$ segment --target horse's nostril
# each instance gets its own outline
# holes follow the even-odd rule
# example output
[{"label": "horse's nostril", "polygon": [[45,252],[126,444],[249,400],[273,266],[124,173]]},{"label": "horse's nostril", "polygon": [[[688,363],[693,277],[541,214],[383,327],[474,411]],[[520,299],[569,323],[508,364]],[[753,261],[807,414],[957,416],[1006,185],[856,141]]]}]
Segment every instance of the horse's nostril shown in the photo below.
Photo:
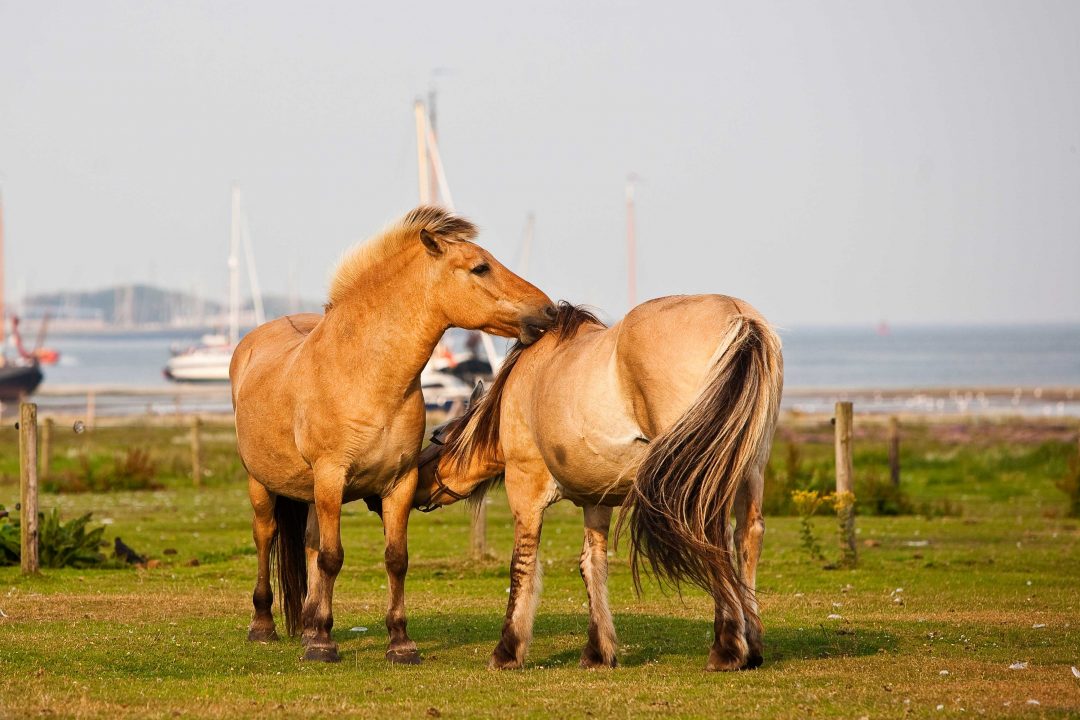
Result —
[{"label": "horse's nostril", "polygon": [[545,307],[543,311],[547,318],[551,320],[555,319],[557,315],[557,311],[555,307],[549,304]]}]

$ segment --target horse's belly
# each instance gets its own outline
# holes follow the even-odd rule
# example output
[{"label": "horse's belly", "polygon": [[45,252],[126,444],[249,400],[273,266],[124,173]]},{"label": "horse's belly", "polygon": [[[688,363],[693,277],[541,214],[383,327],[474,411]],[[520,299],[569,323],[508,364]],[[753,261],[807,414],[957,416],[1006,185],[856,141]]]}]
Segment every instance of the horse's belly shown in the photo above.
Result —
[{"label": "horse's belly", "polygon": [[591,504],[616,505],[620,504],[632,485],[637,466],[646,444],[638,438],[637,432],[621,438],[601,438],[594,436],[584,442],[554,448],[545,459],[562,495],[575,502]]}]

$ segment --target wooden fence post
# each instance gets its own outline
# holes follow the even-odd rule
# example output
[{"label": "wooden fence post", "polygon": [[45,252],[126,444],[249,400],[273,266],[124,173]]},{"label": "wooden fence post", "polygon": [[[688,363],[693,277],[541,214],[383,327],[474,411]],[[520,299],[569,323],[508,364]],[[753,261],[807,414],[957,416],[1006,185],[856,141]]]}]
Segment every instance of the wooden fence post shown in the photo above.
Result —
[{"label": "wooden fence post", "polygon": [[200,487],[203,473],[202,462],[201,433],[201,418],[197,415],[192,418],[191,425],[191,438],[192,474],[195,487]]},{"label": "wooden fence post", "polygon": [[900,482],[900,439],[899,422],[897,417],[891,416],[888,422],[888,453],[890,472],[890,478],[893,485],[899,488]]},{"label": "wooden fence post", "polygon": [[49,417],[44,419],[42,426],[40,456],[40,463],[41,467],[39,477],[41,479],[46,479],[50,476],[51,470],[52,448],[52,439],[54,424],[53,418]]},{"label": "wooden fence post", "polygon": [[855,535],[852,448],[853,408],[852,402],[837,402],[835,406],[835,451],[836,473],[836,508],[840,529],[841,565],[853,566],[857,561]]},{"label": "wooden fence post", "polygon": [[20,465],[20,537],[21,569],[24,574],[33,574],[39,571],[39,559],[38,542],[39,536],[38,513],[38,468],[37,405],[32,403],[20,403],[19,435]]},{"label": "wooden fence post", "polygon": [[479,560],[484,558],[486,554],[486,499],[481,499],[480,504],[472,518],[470,530],[470,555],[472,559]]}]

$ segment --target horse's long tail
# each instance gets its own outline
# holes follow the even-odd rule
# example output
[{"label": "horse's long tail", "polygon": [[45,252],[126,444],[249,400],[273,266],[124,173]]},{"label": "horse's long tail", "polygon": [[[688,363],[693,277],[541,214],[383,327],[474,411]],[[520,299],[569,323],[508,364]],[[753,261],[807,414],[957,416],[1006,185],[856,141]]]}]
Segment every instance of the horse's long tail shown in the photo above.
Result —
[{"label": "horse's long tail", "polygon": [[719,345],[707,379],[692,405],[669,429],[654,438],[644,456],[631,491],[627,496],[620,524],[629,524],[631,541],[630,555],[636,589],[640,590],[640,571],[644,559],[657,579],[679,586],[687,580],[739,607],[742,588],[728,539],[731,511],[736,492],[746,473],[769,452],[772,431],[782,391],[782,361],[779,338],[763,321],[740,314],[734,318]]},{"label": "horse's long tail", "polygon": [[287,632],[291,636],[295,636],[301,627],[301,615],[303,603],[307,592],[307,571],[304,539],[308,514],[308,504],[278,495],[276,499],[274,511],[277,531],[275,540],[271,547],[271,560],[276,566],[279,597]]}]

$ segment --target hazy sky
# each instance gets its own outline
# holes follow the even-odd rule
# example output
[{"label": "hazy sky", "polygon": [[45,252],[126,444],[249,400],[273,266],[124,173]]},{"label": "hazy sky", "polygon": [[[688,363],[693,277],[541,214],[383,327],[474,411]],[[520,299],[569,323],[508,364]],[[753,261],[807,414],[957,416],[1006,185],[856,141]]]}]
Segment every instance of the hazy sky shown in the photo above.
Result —
[{"label": "hazy sky", "polygon": [[782,327],[807,323],[1080,321],[1080,2],[619,2],[513,3],[53,2],[0,0],[0,187],[5,205],[9,299],[18,293],[146,281],[225,296],[230,183],[243,186],[264,291],[286,293],[291,269],[303,296],[323,298],[329,270],[344,249],[415,205],[417,198],[412,104],[437,74],[439,128],[444,162],[458,209],[482,225],[481,243],[513,265],[530,210],[538,223],[529,277],[553,297],[591,303],[616,317],[626,310],[624,179],[631,170],[643,178],[638,189],[639,299],[680,292],[724,292],[746,298]]}]

